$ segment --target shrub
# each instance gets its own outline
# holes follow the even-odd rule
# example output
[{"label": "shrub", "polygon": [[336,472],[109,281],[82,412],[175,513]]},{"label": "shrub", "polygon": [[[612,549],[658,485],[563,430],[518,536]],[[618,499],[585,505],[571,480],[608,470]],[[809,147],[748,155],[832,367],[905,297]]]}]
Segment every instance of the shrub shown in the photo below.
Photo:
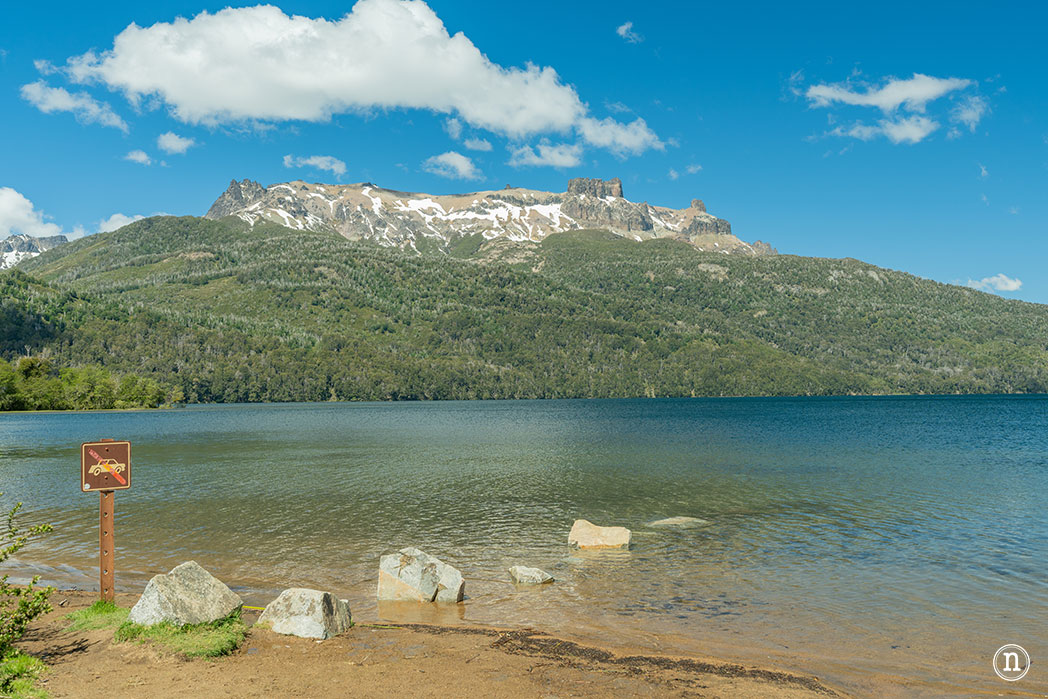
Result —
[{"label": "shrub", "polygon": [[[30,584],[24,587],[14,587],[9,584],[7,574],[0,577],[0,659],[6,659],[12,654],[12,644],[22,637],[27,626],[37,617],[52,610],[47,598],[55,591],[53,587],[35,588],[40,576],[33,578]],[[8,513],[5,527],[0,532],[0,564],[25,547],[29,540],[52,530],[51,524],[43,524],[35,526],[23,531],[16,526],[15,519],[22,506],[20,501]]]}]

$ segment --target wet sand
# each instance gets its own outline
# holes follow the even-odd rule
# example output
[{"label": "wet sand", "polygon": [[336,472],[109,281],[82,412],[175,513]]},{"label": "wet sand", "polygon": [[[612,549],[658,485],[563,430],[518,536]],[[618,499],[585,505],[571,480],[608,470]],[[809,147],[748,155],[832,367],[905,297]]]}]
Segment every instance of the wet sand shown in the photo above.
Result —
[{"label": "wet sand", "polygon": [[[815,697],[845,696],[844,692],[816,678],[764,668],[744,666],[706,658],[641,655],[622,648],[599,648],[552,637],[531,629],[503,629],[463,625],[391,624],[369,619],[355,619],[357,625],[345,635],[322,642],[279,635],[268,630],[252,628],[243,646],[230,656],[211,660],[184,660],[147,645],[112,642],[113,630],[67,632],[65,614],[95,602],[97,592],[59,591],[51,598],[56,610],[35,622],[19,647],[43,659],[51,668],[41,685],[53,697],[103,698],[189,695],[199,697],[305,696],[323,697],[399,695],[433,697],[455,694],[470,696],[564,696]],[[129,607],[137,601],[137,594],[119,594],[116,603]],[[245,609],[245,620],[251,625],[258,613]]]}]

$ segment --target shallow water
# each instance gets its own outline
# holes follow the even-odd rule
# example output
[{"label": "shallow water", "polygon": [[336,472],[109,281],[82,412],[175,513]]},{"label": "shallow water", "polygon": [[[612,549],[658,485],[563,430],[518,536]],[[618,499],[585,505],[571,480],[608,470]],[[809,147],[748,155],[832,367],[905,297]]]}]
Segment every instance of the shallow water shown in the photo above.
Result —
[{"label": "shallow water", "polygon": [[[899,694],[1048,689],[1048,673],[1036,669],[1048,652],[1048,397],[847,398],[471,402],[199,406],[171,411],[0,415],[0,492],[27,503],[26,521],[50,520],[56,531],[24,554],[13,572],[38,571],[64,584],[96,585],[97,496],[78,491],[79,442],[106,436],[133,441],[133,490],[117,493],[118,588],[139,589],[149,577],[191,557],[258,603],[287,586],[321,587],[349,596],[356,616],[403,615],[374,606],[378,556],[413,544],[459,567],[467,578],[465,621],[535,626],[579,638],[667,652],[684,651],[808,671],[857,693]],[[634,546],[627,552],[586,553],[567,549],[567,532],[576,517],[632,528]],[[1020,683],[1005,684],[990,669],[993,652],[1007,642],[1027,648],[1035,665]],[[508,583],[507,566],[517,563],[544,567],[558,579],[552,586],[522,591]],[[655,528],[647,523],[674,515],[705,519],[691,528]]]}]

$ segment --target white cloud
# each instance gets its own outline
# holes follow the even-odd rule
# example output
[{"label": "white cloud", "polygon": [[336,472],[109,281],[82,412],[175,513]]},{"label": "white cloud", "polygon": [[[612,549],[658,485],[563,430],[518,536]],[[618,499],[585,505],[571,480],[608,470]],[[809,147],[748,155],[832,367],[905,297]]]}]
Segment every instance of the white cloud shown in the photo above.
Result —
[{"label": "white cloud", "polygon": [[487,139],[473,138],[464,140],[463,145],[468,149],[478,151],[492,151],[492,145]]},{"label": "white cloud", "polygon": [[828,107],[837,102],[849,105],[877,107],[886,113],[893,112],[901,106],[910,111],[923,113],[928,102],[935,100],[953,91],[963,89],[971,85],[972,81],[966,79],[950,78],[937,78],[917,73],[912,78],[903,80],[891,77],[883,87],[876,89],[869,88],[862,92],[854,91],[849,83],[811,85],[805,94],[815,107]]},{"label": "white cloud", "polygon": [[196,144],[195,140],[191,138],[182,137],[172,132],[166,132],[158,137],[157,142],[157,146],[163,151],[169,154],[184,154],[188,149]]},{"label": "white cloud", "polygon": [[297,168],[308,167],[320,170],[327,170],[338,176],[344,175],[346,171],[346,164],[341,160],[332,156],[323,155],[301,156],[294,156],[289,154],[284,156],[283,161],[284,168]]},{"label": "white cloud", "polygon": [[598,120],[590,117],[585,117],[579,120],[578,129],[583,139],[592,145],[609,149],[617,155],[638,154],[650,148],[664,150],[665,146],[647,125],[644,119],[638,118],[628,124],[622,124],[609,117],[602,120]]},{"label": "white cloud", "polygon": [[558,144],[554,145],[543,141],[536,146],[538,150],[530,146],[522,146],[511,150],[511,157],[507,164],[513,167],[540,166],[549,166],[559,168],[573,167],[580,164],[582,147],[576,144]]},{"label": "white cloud", "polygon": [[50,87],[43,79],[22,86],[20,92],[22,98],[43,112],[49,114],[55,112],[71,112],[79,122],[86,124],[97,124],[117,128],[126,133],[130,130],[122,118],[113,111],[109,104],[97,100],[85,92],[70,93],[67,89]]},{"label": "white cloud", "polygon": [[[97,82],[124,93],[134,105],[166,104],[174,117],[188,124],[269,123],[283,121],[327,122],[335,114],[387,109],[425,109],[461,120],[464,124],[517,139],[548,133],[566,133],[578,127],[589,111],[572,86],[564,83],[552,67],[527,64],[523,67],[505,67],[492,62],[462,33],[451,35],[437,14],[422,0],[359,0],[343,18],[335,20],[288,15],[271,5],[225,9],[143,27],[132,24],[115,37],[112,49],[99,53],[91,52],[69,58],[65,71],[75,82]],[[653,134],[645,141],[654,146]]]},{"label": "white cloud", "polygon": [[989,174],[988,169],[981,163],[977,163],[980,171],[980,179],[984,179],[988,178]]},{"label": "white cloud", "polygon": [[980,195],[981,200],[986,206],[990,206],[990,202],[985,192]]},{"label": "white cloud", "polygon": [[141,150],[132,150],[125,155],[123,159],[129,161],[141,164],[147,166],[151,165],[153,161],[147,153]]},{"label": "white cloud", "polygon": [[696,164],[692,163],[694,164],[689,164],[686,168],[687,174],[696,174],[702,170],[703,168],[701,164]]},{"label": "white cloud", "polygon": [[445,120],[444,127],[445,132],[454,140],[458,140],[461,136],[463,128],[462,122],[458,119],[453,117]]},{"label": "white cloud", "polygon": [[58,235],[62,234],[62,228],[56,224],[46,221],[47,216],[41,211],[36,209],[31,201],[19,192],[9,187],[0,187],[0,239],[16,234],[25,234],[38,237]]},{"label": "white cloud", "polygon": [[973,134],[981,120],[988,110],[988,106],[986,100],[979,96],[970,96],[957,104],[951,112],[951,121],[962,124],[968,127]]},{"label": "white cloud", "polygon": [[[811,85],[804,93],[813,108],[830,108],[841,105],[872,107],[882,111],[883,117],[874,123],[856,122],[850,127],[838,126],[827,134],[838,136],[846,136],[866,141],[883,136],[895,144],[920,142],[941,127],[941,120],[948,116],[952,123],[967,126],[972,132],[988,109],[985,99],[977,95],[962,96],[949,113],[941,112],[939,117],[926,115],[930,104],[944,96],[975,86],[975,81],[958,78],[940,78],[917,73],[910,79],[887,78],[882,86],[855,85],[851,82]],[[954,126],[947,133],[947,139],[952,140],[961,137],[961,131]],[[911,113],[907,116],[898,115],[900,109]],[[830,114],[830,124],[835,123],[834,115]]]},{"label": "white cloud", "polygon": [[97,232],[108,232],[116,230],[126,225],[145,218],[143,215],[134,215],[130,216],[120,213],[115,213],[106,219],[100,220],[97,225]]},{"label": "white cloud", "polygon": [[428,158],[422,164],[423,169],[429,173],[453,179],[467,179],[471,180],[480,179],[484,176],[475,166],[470,158],[454,151],[451,151]]},{"label": "white cloud", "polygon": [[880,128],[886,137],[894,143],[917,143],[939,128],[938,122],[923,116],[913,116],[908,118],[900,119],[896,121],[880,121]]},{"label": "white cloud", "polygon": [[1018,207],[1013,206],[1009,208],[1008,213],[1012,215],[1017,215],[1021,212],[1020,211]]},{"label": "white cloud", "polygon": [[638,43],[643,41],[643,37],[637,33],[633,31],[633,21],[628,21],[616,28],[617,35],[630,43]]},{"label": "white cloud", "polygon": [[1018,291],[1022,286],[1022,280],[1010,278],[1002,273],[979,280],[969,279],[967,283],[968,287],[984,291]]},{"label": "white cloud", "polygon": [[913,116],[896,120],[882,119],[875,125],[858,122],[847,128],[840,126],[827,133],[837,136],[849,136],[864,141],[868,141],[880,136],[884,136],[894,143],[918,143],[940,127],[938,122],[923,116]]},{"label": "white cloud", "polygon": [[668,176],[670,180],[674,180],[674,181],[678,179],[680,175],[678,171],[672,168],[670,168],[668,172]]}]

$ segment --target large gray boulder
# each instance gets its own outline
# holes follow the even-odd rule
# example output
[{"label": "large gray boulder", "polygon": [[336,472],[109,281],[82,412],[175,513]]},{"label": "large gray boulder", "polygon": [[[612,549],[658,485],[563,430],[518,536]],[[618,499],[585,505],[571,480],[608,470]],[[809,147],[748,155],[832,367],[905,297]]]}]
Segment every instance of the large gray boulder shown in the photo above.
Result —
[{"label": "large gray boulder", "polygon": [[555,580],[552,575],[540,569],[536,568],[516,565],[509,568],[509,573],[514,583],[521,584],[542,584],[551,583]]},{"label": "large gray boulder", "polygon": [[379,600],[438,602],[461,602],[464,594],[464,579],[457,569],[414,547],[407,547],[394,554],[381,556],[377,596]]},{"label": "large gray boulder", "polygon": [[268,624],[271,630],[277,633],[315,639],[327,639],[345,632],[353,625],[348,601],[339,599],[330,593],[316,590],[300,588],[292,588],[283,591],[278,598],[266,606],[258,621],[259,624]]},{"label": "large gray boulder", "polygon": [[194,561],[189,561],[177,566],[168,573],[155,576],[148,583],[140,599],[130,612],[128,620],[136,624],[151,625],[165,621],[177,626],[210,622],[225,618],[242,607],[243,601],[224,584],[205,570]]}]

